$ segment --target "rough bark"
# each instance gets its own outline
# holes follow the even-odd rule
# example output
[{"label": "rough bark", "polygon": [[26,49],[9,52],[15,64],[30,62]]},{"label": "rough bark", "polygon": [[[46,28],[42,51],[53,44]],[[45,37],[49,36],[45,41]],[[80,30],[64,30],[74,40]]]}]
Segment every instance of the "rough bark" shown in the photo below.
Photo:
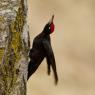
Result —
[{"label": "rough bark", "polygon": [[28,57],[29,45],[29,34],[27,24],[27,18],[26,20],[27,14],[27,0],[0,0],[0,95],[26,95],[26,91],[27,73]]}]

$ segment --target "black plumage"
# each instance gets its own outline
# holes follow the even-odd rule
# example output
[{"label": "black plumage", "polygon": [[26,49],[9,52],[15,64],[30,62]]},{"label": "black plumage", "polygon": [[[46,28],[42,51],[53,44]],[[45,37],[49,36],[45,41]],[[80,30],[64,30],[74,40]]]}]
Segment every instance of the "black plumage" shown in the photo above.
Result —
[{"label": "black plumage", "polygon": [[51,42],[50,34],[54,31],[54,27],[53,20],[54,16],[52,16],[52,18],[50,22],[46,24],[43,30],[39,35],[34,38],[32,48],[29,53],[30,61],[28,67],[28,80],[29,78],[37,69],[45,57],[47,61],[48,75],[50,75],[51,69],[52,68],[54,75],[55,80],[55,84],[57,84],[58,80],[58,77],[56,68],[56,64],[54,54],[52,49]]}]

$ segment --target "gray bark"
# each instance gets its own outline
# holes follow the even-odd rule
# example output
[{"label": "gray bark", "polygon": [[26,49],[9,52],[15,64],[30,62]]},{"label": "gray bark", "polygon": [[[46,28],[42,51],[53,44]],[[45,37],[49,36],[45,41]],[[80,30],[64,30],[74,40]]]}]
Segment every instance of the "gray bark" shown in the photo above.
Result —
[{"label": "gray bark", "polygon": [[26,20],[27,14],[27,0],[0,0],[0,95],[26,95],[26,89],[27,75],[28,57],[28,53],[30,45],[29,35],[27,23],[27,18]]}]

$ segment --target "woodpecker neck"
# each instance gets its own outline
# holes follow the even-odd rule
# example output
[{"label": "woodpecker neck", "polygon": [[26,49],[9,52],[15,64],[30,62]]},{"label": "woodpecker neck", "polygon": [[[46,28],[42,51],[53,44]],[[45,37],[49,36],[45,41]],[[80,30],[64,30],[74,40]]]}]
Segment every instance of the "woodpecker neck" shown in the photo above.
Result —
[{"label": "woodpecker neck", "polygon": [[47,31],[43,30],[42,33],[43,36],[46,36],[51,34]]}]

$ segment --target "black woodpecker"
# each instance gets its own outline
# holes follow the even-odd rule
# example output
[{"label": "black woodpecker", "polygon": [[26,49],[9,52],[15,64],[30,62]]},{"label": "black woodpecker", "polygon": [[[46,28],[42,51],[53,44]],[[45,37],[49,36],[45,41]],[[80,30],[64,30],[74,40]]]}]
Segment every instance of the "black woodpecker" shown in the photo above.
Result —
[{"label": "black woodpecker", "polygon": [[47,62],[48,75],[50,75],[51,69],[52,68],[54,75],[55,80],[55,84],[57,84],[58,80],[58,77],[56,68],[56,64],[54,54],[52,49],[51,42],[50,34],[54,32],[54,28],[55,28],[53,21],[54,17],[54,14],[51,19],[45,26],[42,32],[34,38],[33,42],[32,49],[30,49],[29,56],[30,57],[30,61],[28,67],[28,79],[29,79],[31,75],[35,72],[45,57]]}]

